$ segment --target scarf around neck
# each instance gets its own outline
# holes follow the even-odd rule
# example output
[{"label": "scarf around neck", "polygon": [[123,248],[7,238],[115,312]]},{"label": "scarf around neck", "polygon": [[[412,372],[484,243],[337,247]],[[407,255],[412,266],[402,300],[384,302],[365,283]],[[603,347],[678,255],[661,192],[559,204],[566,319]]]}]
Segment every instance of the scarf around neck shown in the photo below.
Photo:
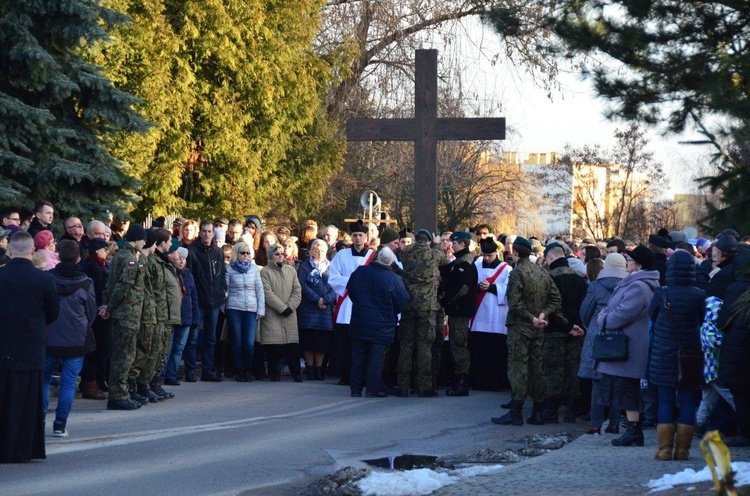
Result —
[{"label": "scarf around neck", "polygon": [[234,270],[240,273],[244,274],[248,272],[253,264],[252,260],[241,261],[237,260],[231,266]]}]

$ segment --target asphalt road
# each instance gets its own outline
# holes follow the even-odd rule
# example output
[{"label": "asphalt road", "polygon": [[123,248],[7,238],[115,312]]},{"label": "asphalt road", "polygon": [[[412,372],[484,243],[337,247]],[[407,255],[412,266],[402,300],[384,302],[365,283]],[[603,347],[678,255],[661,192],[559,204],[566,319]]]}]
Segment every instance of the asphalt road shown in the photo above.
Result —
[{"label": "asphalt road", "polygon": [[[132,412],[106,411],[104,401],[76,399],[68,422],[69,438],[47,438],[47,460],[18,465],[0,465],[0,495],[112,495],[153,494],[167,495],[250,494],[288,494],[310,481],[348,465],[362,466],[361,460],[404,454],[436,455],[465,454],[484,448],[501,449],[511,438],[530,433],[528,428],[497,427],[488,420],[500,412],[499,404],[508,399],[508,393],[473,392],[468,398],[433,398],[350,398],[348,388],[335,385],[335,381],[295,383],[285,376],[279,384],[266,381],[183,384],[169,389],[177,398]],[[50,412],[47,423],[49,436],[53,416]]]}]

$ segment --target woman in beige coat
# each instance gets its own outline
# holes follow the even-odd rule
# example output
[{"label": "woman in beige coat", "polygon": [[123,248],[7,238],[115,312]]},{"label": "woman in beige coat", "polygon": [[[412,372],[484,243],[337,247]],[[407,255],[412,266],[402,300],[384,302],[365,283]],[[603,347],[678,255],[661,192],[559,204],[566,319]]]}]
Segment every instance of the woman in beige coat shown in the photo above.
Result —
[{"label": "woman in beige coat", "polygon": [[264,290],[266,311],[265,316],[261,323],[259,333],[259,341],[266,351],[269,365],[269,374],[271,381],[278,382],[280,378],[280,360],[284,355],[295,383],[301,381],[299,340],[296,310],[301,301],[301,288],[295,269],[287,264],[283,247],[278,244],[273,244],[268,249],[268,265],[260,272]]}]

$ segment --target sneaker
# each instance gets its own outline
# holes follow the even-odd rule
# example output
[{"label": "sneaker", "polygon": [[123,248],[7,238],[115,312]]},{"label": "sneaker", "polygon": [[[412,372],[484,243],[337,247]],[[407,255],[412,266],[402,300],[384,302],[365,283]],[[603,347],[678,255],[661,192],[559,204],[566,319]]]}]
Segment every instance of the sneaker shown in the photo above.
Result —
[{"label": "sneaker", "polygon": [[64,437],[68,437],[69,434],[68,431],[64,428],[60,429],[57,429],[53,430],[53,437],[60,437],[60,438]]}]

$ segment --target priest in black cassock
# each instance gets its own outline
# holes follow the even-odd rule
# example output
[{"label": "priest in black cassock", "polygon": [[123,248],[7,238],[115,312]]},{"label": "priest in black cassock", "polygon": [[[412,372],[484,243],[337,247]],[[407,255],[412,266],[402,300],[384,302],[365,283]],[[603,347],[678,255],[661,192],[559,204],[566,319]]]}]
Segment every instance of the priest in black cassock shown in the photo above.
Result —
[{"label": "priest in black cassock", "polygon": [[59,301],[53,275],[35,268],[32,263],[33,239],[27,232],[17,232],[12,236],[9,246],[10,262],[0,270],[0,463],[17,463],[46,458],[43,407],[43,370],[45,355],[45,327],[57,319],[59,311]]},{"label": "priest in black cassock", "polygon": [[511,389],[507,376],[507,361],[508,355],[506,342],[507,332],[505,322],[508,311],[506,292],[508,278],[512,268],[502,260],[493,236],[480,240],[482,255],[475,262],[478,275],[477,312],[470,324],[469,347],[471,361],[470,382],[473,389],[497,391]]}]

